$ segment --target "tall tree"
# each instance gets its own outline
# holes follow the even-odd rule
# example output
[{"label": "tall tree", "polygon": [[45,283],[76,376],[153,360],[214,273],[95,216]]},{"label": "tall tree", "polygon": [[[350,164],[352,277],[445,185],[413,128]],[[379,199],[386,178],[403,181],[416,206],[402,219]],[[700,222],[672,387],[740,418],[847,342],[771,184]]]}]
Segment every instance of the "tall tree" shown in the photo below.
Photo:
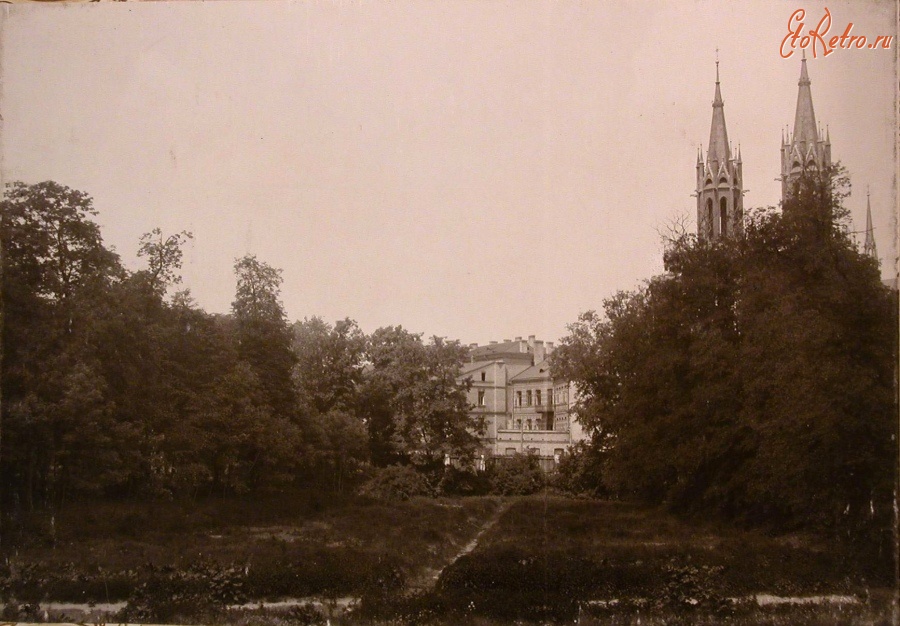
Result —
[{"label": "tall tree", "polygon": [[237,279],[236,296],[231,308],[237,324],[237,331],[239,356],[249,364],[259,379],[267,403],[278,417],[295,418],[297,413],[296,395],[291,374],[297,359],[291,348],[291,334],[280,299],[281,271],[257,259],[255,255],[248,255],[237,260],[234,267]]},{"label": "tall tree", "polygon": [[434,336],[426,345],[418,334],[413,334],[398,326],[377,329],[369,339],[368,356],[371,367],[367,375],[362,399],[373,447],[373,460],[382,463],[399,458],[432,463],[446,454],[465,457],[471,456],[477,448],[483,424],[470,417],[466,394],[469,383],[457,382],[457,376],[467,352],[457,341],[449,342]]},{"label": "tall tree", "polygon": [[[93,391],[89,397],[77,397],[88,392],[87,380],[97,382],[97,390],[106,388],[98,376],[101,369],[90,336],[91,319],[111,286],[120,282],[124,275],[117,256],[103,246],[99,228],[91,219],[96,213],[89,195],[49,181],[33,185],[11,183],[2,206],[2,242],[4,257],[2,294],[4,307],[3,342],[5,350],[2,371],[3,398],[2,415],[8,436],[4,440],[4,475],[18,484],[11,496],[20,495],[30,506],[37,499],[59,498],[66,477],[72,487],[83,460],[75,455],[66,433],[80,432],[73,417],[81,411],[86,421],[82,435],[96,434],[99,438],[94,441],[97,459],[94,469],[99,481],[107,468],[112,472],[116,456],[104,454],[113,443],[105,435],[106,428],[91,429],[89,423],[110,423],[110,404],[102,391]],[[113,465],[103,466],[104,459]]]}]

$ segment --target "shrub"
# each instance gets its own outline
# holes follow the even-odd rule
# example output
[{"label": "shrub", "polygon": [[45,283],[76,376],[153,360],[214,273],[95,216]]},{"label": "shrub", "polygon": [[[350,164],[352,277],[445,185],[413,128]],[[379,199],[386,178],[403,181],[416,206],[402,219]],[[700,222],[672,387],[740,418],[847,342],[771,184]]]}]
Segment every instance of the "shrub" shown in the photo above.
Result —
[{"label": "shrub", "polygon": [[492,466],[490,478],[491,492],[500,495],[528,495],[539,491],[546,485],[546,477],[539,464],[538,458],[533,455],[518,454],[508,457],[502,457],[495,459]]},{"label": "shrub", "polygon": [[381,500],[398,501],[404,501],[416,496],[434,496],[434,491],[426,478],[415,469],[409,466],[393,465],[376,470],[372,478],[361,487],[359,494]]},{"label": "shrub", "polygon": [[491,484],[489,476],[486,472],[480,472],[470,469],[463,469],[451,466],[445,469],[438,485],[438,490],[442,495],[455,496],[470,496],[485,495],[491,490]]},{"label": "shrub", "polygon": [[553,486],[562,491],[576,495],[585,495],[593,497],[601,497],[609,495],[602,482],[602,475],[603,453],[591,445],[585,442],[578,442],[562,454],[552,480]]}]

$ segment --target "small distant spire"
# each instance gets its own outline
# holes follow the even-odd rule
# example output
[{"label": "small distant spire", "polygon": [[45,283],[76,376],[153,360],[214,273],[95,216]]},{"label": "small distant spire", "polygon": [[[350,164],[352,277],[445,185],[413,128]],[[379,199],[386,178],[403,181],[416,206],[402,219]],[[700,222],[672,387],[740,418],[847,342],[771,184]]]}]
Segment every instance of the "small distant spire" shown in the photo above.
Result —
[{"label": "small distant spire", "polygon": [[864,246],[864,253],[876,260],[878,260],[871,213],[869,186],[867,184],[867,203],[866,226],[866,236]]}]

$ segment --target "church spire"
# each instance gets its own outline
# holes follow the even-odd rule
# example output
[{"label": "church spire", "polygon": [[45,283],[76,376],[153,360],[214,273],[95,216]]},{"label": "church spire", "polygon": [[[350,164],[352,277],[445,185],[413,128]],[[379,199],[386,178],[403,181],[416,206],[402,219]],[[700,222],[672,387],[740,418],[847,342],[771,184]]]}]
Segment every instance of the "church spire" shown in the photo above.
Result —
[{"label": "church spire", "polygon": [[716,71],[715,94],[713,104],[713,113],[708,146],[707,161],[715,174],[726,163],[731,159],[724,114],[724,103],[722,98],[719,77],[719,63],[717,59],[716,64]]},{"label": "church spire", "polygon": [[810,87],[811,82],[808,76],[805,54],[801,62],[801,74],[798,83],[799,89],[794,124],[793,141],[800,146],[801,153],[805,153],[809,145],[815,145],[818,141],[818,135],[815,116]]},{"label": "church spire", "polygon": [[739,158],[735,159],[728,139],[719,76],[718,50],[717,49],[715,90],[709,142],[705,160],[701,158],[697,164],[697,186],[696,190],[698,234],[702,239],[711,240],[741,233],[743,228],[743,213],[742,166]]},{"label": "church spire", "polygon": [[874,235],[874,230],[872,221],[869,191],[867,187],[867,202],[866,225],[866,234],[864,248],[864,254],[878,260],[875,240]]},{"label": "church spire", "polygon": [[816,121],[811,92],[811,85],[804,51],[801,63],[800,78],[798,82],[798,92],[793,130],[782,142],[782,198],[786,197],[792,186],[801,173],[807,170],[825,171],[831,164],[831,156],[830,133],[821,133]]}]

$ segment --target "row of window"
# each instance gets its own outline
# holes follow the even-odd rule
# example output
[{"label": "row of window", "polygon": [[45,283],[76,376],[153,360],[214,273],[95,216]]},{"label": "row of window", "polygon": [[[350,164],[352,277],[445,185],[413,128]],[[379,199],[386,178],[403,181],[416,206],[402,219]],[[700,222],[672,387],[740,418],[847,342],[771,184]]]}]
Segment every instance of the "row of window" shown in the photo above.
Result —
[{"label": "row of window", "polygon": [[[559,458],[564,452],[564,448],[555,448],[554,451],[554,459],[558,462]],[[514,455],[519,451],[515,448],[506,448],[504,453],[508,456],[512,456]],[[526,453],[533,454],[539,454],[539,449],[532,447],[526,449]]]},{"label": "row of window", "polygon": [[524,419],[519,418],[514,421],[510,419],[508,422],[510,429],[523,430],[554,430],[553,425],[547,421],[540,419]]},{"label": "row of window", "polygon": [[[516,391],[515,402],[515,407],[531,406],[535,405],[540,407],[543,403],[542,389],[534,390]],[[550,390],[547,390],[547,397],[550,397],[551,393]]]},{"label": "row of window", "polygon": [[[568,392],[566,387],[559,387],[554,392],[551,390],[546,390],[546,396],[543,395],[543,390],[534,390],[516,391],[515,402],[515,407],[538,406],[542,406],[544,398],[548,398],[553,397],[555,404],[562,404],[568,402]],[[483,390],[477,390],[477,402],[476,406],[482,407],[486,406],[486,392]]]}]

